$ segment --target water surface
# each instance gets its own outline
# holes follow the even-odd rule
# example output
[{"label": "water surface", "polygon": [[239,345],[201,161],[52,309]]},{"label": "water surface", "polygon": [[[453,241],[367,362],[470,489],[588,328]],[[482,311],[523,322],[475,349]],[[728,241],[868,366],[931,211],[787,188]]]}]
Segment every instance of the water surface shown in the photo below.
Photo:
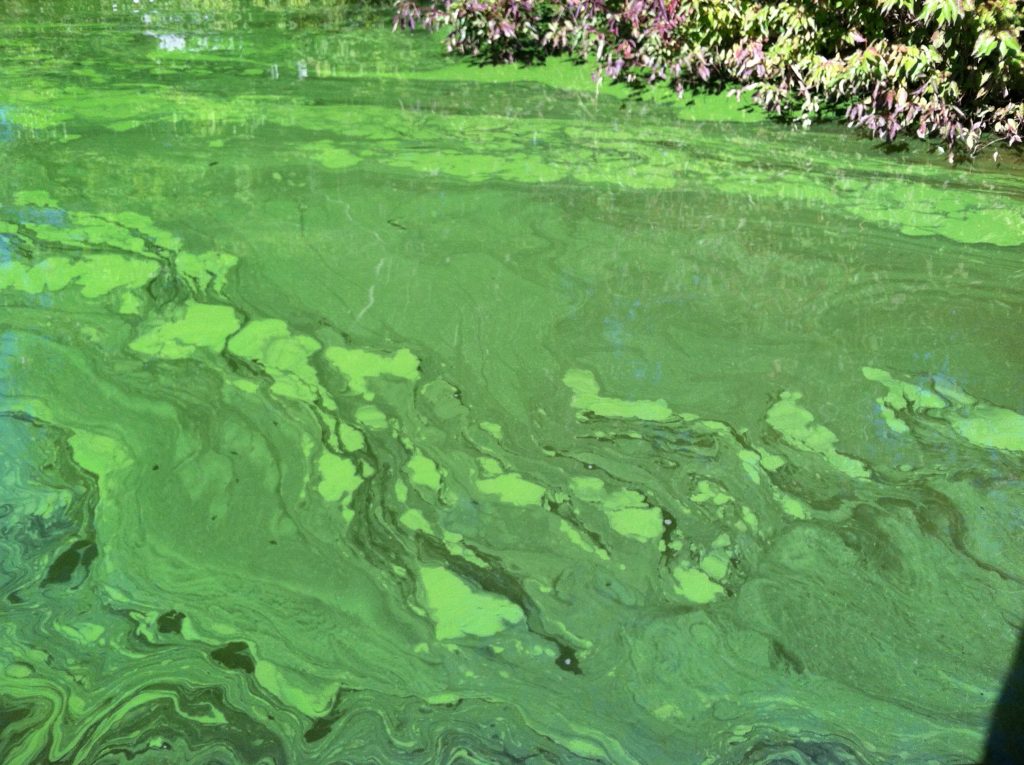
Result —
[{"label": "water surface", "polygon": [[1013,165],[954,168],[917,149],[889,154],[837,128],[794,132],[708,97],[685,106],[633,100],[567,64],[490,70],[443,59],[437,37],[392,34],[385,18],[320,3],[8,2],[0,15],[0,753],[3,763],[608,763],[616,765],[799,763],[957,763],[976,757],[1024,615],[1024,353],[1024,175]]}]

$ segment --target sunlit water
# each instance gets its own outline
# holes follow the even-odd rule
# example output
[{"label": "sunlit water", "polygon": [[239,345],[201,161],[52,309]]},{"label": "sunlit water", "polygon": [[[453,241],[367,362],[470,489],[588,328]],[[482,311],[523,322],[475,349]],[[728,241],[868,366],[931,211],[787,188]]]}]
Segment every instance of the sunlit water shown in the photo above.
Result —
[{"label": "sunlit water", "polygon": [[958,763],[976,757],[1024,612],[1024,353],[1024,174],[1012,166],[956,168],[918,150],[889,153],[835,128],[796,133],[712,98],[686,107],[631,100],[568,65],[484,71],[444,59],[438,38],[391,33],[386,19],[312,6],[285,11],[225,2],[7,2],[0,14],[0,758],[5,765],[48,763],[596,763],[653,765]]}]

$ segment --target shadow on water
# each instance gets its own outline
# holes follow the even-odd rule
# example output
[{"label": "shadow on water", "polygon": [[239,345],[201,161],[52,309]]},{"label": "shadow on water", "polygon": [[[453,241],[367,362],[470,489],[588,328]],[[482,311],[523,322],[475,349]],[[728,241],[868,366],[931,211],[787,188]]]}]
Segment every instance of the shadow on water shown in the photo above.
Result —
[{"label": "shadow on water", "polygon": [[1019,639],[1017,650],[1007,676],[991,722],[983,761],[984,765],[1024,765],[1024,632]]}]

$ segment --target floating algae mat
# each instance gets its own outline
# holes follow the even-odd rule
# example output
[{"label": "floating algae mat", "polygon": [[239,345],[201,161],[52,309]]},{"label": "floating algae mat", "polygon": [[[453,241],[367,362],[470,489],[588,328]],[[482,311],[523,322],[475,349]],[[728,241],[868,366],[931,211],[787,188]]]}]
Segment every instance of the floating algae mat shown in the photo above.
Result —
[{"label": "floating algae mat", "polygon": [[532,69],[486,70],[442,58],[437,37],[398,34],[358,9],[299,2],[11,2],[0,14],[0,756],[3,765],[379,763],[686,765],[957,763],[976,759],[1024,617],[1024,353],[1024,173],[1011,167],[953,169],[916,149],[889,155],[839,130],[792,132],[715,98],[684,106],[632,99],[562,62]]}]

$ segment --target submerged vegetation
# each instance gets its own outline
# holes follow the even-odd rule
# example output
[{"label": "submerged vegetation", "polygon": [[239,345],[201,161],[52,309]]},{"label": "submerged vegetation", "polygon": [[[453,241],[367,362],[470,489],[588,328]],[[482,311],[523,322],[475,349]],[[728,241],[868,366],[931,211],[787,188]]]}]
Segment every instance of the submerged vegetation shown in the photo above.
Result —
[{"label": "submerged vegetation", "polygon": [[732,0],[448,0],[422,7],[413,0],[397,0],[395,26],[447,29],[447,51],[494,62],[534,62],[556,53],[596,62],[596,77],[642,86],[665,81],[680,94],[692,89],[749,93],[757,105],[777,116],[806,126],[820,119],[837,117],[889,143],[907,135],[938,140],[952,159],[957,153],[973,155],[996,146],[1015,146],[1024,139],[1024,55],[1020,46],[1024,13],[1018,0],[786,0],[779,2]]}]

